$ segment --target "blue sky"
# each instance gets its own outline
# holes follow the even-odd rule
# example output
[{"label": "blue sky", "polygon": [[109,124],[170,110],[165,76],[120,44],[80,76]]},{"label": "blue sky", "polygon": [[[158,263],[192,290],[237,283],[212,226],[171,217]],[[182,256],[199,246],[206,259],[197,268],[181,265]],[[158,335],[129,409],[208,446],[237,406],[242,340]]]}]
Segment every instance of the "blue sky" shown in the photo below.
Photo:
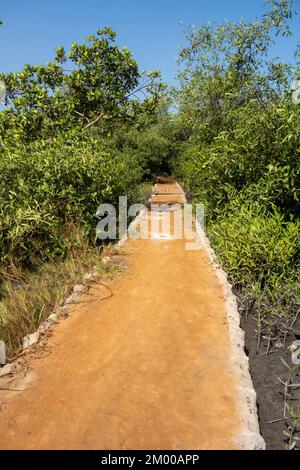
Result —
[{"label": "blue sky", "polygon": [[[178,46],[183,43],[183,27],[192,24],[196,26],[209,21],[217,24],[225,19],[237,20],[241,17],[250,20],[260,17],[264,10],[264,0],[66,0],[2,0],[0,4],[0,17],[5,23],[0,29],[0,72],[19,71],[25,63],[42,64],[52,59],[54,49],[61,45],[67,47],[74,41],[81,41],[87,36],[96,32],[100,27],[111,26],[117,33],[117,43],[126,46],[133,52],[142,69],[160,69],[166,82],[172,83],[176,75],[176,61]],[[273,55],[278,56],[286,60],[292,60],[297,41],[300,42],[300,26],[299,17],[294,23],[294,38],[280,39],[273,51]]]}]

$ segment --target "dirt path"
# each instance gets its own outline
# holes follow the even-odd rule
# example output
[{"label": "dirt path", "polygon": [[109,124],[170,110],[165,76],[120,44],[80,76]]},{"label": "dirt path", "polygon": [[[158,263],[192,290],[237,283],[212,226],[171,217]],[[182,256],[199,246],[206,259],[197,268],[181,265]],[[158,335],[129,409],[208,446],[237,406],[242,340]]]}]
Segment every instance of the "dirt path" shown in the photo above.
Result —
[{"label": "dirt path", "polygon": [[[238,395],[239,384],[230,365],[230,351],[228,327],[222,290],[205,251],[185,251],[185,241],[156,240],[129,240],[125,246],[128,273],[110,283],[114,296],[107,300],[74,306],[73,313],[68,320],[60,322],[54,329],[54,334],[49,341],[52,351],[46,358],[31,360],[32,372],[22,381],[19,377],[14,386],[28,389],[21,393],[0,392],[0,400],[8,402],[0,416],[0,448],[29,449],[236,449],[241,430],[241,413]],[[183,202],[183,196],[176,185],[157,187],[157,193],[165,193],[169,187],[169,193],[156,196],[153,202]],[[155,213],[143,216],[159,219],[161,215]]]}]

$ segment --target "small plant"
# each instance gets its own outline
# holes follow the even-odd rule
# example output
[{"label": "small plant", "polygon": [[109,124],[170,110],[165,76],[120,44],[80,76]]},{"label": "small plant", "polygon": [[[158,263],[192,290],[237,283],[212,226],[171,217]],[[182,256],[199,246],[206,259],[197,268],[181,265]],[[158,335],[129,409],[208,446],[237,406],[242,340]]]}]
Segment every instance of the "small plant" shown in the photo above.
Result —
[{"label": "small plant", "polygon": [[300,406],[298,405],[294,406],[292,403],[296,400],[295,393],[296,390],[300,389],[300,383],[294,383],[294,381],[298,371],[300,370],[300,366],[290,366],[285,360],[281,359],[283,363],[287,370],[288,374],[285,380],[279,379],[284,388],[284,403],[283,418],[286,422],[286,430],[283,432],[287,439],[287,443],[286,446],[287,450],[295,450],[298,446],[299,441],[300,443]]}]

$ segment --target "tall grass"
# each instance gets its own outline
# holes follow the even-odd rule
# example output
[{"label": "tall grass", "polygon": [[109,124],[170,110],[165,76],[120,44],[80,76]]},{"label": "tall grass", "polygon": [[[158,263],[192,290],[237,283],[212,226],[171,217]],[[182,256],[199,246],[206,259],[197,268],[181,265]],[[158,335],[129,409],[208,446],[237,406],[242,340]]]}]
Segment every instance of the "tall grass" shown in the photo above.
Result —
[{"label": "tall grass", "polygon": [[21,350],[23,337],[37,330],[38,325],[43,321],[61,305],[72,290],[74,285],[81,282],[85,274],[95,270],[103,277],[111,276],[118,268],[113,265],[108,265],[102,261],[104,247],[93,245],[86,239],[85,234],[80,226],[70,224],[66,229],[64,241],[67,252],[66,257],[40,264],[33,270],[26,270],[15,267],[3,279],[1,288],[0,315],[0,337],[7,345],[8,360]]}]

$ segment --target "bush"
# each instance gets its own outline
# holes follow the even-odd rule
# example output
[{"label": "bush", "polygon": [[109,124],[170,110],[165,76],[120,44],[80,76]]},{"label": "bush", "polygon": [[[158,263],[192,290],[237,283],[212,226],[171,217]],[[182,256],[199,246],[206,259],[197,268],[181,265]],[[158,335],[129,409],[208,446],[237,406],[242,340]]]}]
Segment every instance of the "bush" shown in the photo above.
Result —
[{"label": "bush", "polygon": [[217,222],[213,223],[208,227],[211,240],[219,255],[225,268],[230,274],[235,285],[250,286],[257,284],[262,289],[273,290],[279,282],[283,283],[296,272],[299,264],[300,246],[300,221],[286,223],[283,216],[275,209],[272,214],[263,206],[255,204],[246,204],[219,218]]},{"label": "bush", "polygon": [[[200,139],[197,135],[190,138],[184,146],[181,154],[174,165],[176,174],[195,197],[206,205],[209,218],[213,218],[225,209],[228,204],[242,192],[247,191],[245,201],[253,196],[268,204],[276,204],[282,212],[289,215],[290,213],[299,214],[300,180],[299,146],[300,132],[300,108],[288,101],[279,107],[271,105],[264,108],[259,107],[256,102],[251,102],[230,113],[228,117],[228,127],[218,134],[214,141],[208,145]],[[230,120],[234,125],[229,126]]]},{"label": "bush", "polygon": [[58,255],[64,255],[66,251],[64,243],[64,228],[70,221],[78,223],[84,230],[88,238],[93,239],[96,220],[95,215],[98,205],[102,203],[117,203],[119,195],[128,194],[132,196],[134,189],[140,182],[142,173],[136,162],[124,157],[117,152],[111,154],[101,149],[100,144],[83,142],[69,145],[60,140],[51,144],[43,142],[34,145],[15,155],[11,155],[0,160],[0,250],[1,254],[0,267],[4,268],[12,264],[25,265],[36,259],[45,260],[54,258]]}]

